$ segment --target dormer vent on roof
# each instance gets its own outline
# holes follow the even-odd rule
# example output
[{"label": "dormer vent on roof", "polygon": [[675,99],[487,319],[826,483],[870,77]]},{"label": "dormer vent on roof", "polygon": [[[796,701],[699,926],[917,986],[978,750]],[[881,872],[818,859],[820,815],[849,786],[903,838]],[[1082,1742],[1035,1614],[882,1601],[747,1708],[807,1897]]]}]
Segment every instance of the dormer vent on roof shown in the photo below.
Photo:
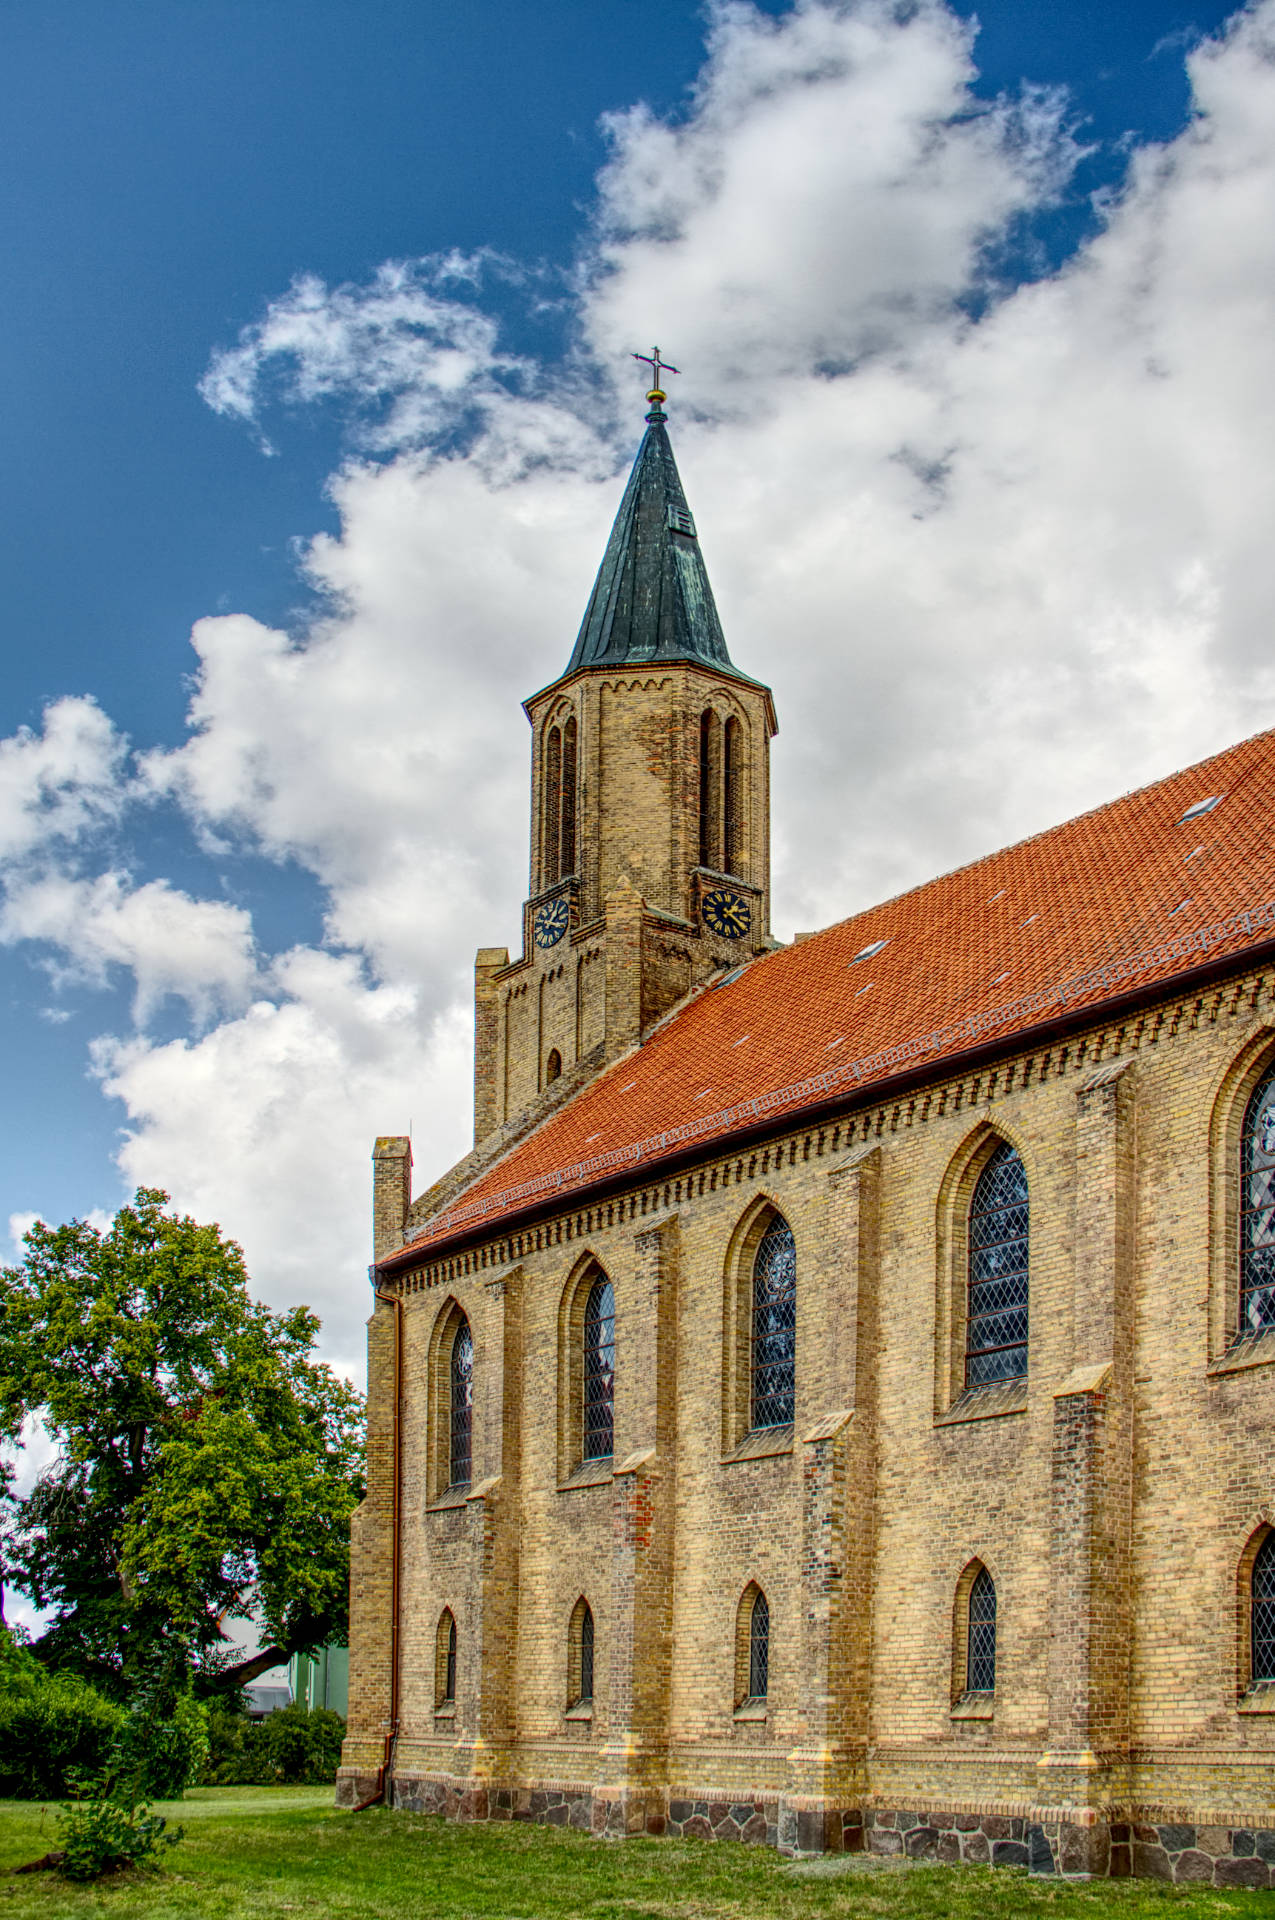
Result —
[{"label": "dormer vent on roof", "polygon": [[1202,799],[1193,804],[1180,816],[1179,824],[1196,819],[1212,811],[1224,796],[1219,794]]}]

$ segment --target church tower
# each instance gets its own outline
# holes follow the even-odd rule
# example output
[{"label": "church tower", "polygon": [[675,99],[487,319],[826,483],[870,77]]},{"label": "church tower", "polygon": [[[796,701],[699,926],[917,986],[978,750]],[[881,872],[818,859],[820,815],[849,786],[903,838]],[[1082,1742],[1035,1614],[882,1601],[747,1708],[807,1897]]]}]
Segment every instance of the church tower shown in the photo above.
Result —
[{"label": "church tower", "polygon": [[506,949],[481,949],[476,960],[475,1145],[518,1130],[643,1036],[692,986],[770,947],[769,742],[777,726],[770,690],[732,665],[667,431],[663,392],[657,384],[648,394],[647,428],[620,505],[574,649],[562,677],[523,703],[532,729],[532,800],[529,896],[523,906],[523,955],[511,963]]}]

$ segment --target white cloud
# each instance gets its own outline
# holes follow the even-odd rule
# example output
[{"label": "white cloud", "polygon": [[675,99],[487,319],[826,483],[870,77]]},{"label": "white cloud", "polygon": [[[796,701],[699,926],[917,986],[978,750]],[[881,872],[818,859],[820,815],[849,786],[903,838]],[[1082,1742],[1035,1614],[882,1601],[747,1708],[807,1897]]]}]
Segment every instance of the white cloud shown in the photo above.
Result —
[{"label": "white cloud", "polygon": [[91,697],[67,697],[48,705],[39,735],[24,727],[0,742],[0,862],[28,857],[50,844],[69,844],[107,828],[121,817],[126,795],[122,778],[128,743]]},{"label": "white cloud", "polygon": [[216,351],[199,389],[214,411],[257,425],[267,399],[278,398],[301,406],[337,397],[365,412],[364,438],[371,447],[395,448],[432,437],[455,424],[465,408],[500,395],[521,366],[516,358],[496,352],[496,324],[473,304],[446,296],[459,285],[471,291],[495,258],[455,254],[426,261],[385,263],[368,288],[346,285],[331,290],[316,275],[298,275],[285,295],[270,304],[264,320],[243,330],[235,348]]},{"label": "white cloud", "polygon": [[204,1022],[219,1009],[238,1007],[248,999],[257,977],[249,912],[219,901],[198,900],[160,880],[134,887],[126,875],[110,870],[89,880],[54,871],[12,882],[0,913],[0,943],[34,942],[53,949],[55,957],[47,963],[55,984],[106,985],[114,967],[129,970],[135,983],[134,1014],[142,1025],[169,994],[184,1000],[197,1021]]},{"label": "white cloud", "polygon": [[[971,96],[971,37],[942,7],[806,0],[777,21],[737,4],[715,9],[709,58],[689,115],[668,126],[639,111],[618,117],[578,293],[579,353],[535,386],[501,350],[473,262],[394,264],[363,289],[300,281],[209,368],[208,402],[262,432],[274,405],[344,404],[379,463],[352,461],[332,480],[342,533],[314,541],[305,562],[324,609],[307,631],[285,636],[243,614],[200,621],[189,739],[130,768],[119,738],[91,702],[60,703],[45,732],[0,745],[0,849],[19,859],[4,926],[47,942],[80,979],[131,967],[140,1009],[176,992],[216,1025],[173,1042],[107,1036],[93,1058],[129,1122],[120,1166],[240,1238],[269,1298],[310,1298],[327,1316],[330,1351],[353,1365],[365,1304],[367,1153],[374,1133],[415,1127],[422,1185],[468,1142],[468,969],[474,946],[515,938],[526,863],[527,731],[518,703],[565,664],[640,422],[630,350],[657,335],[676,364],[673,433],[736,662],[777,689],[775,878],[780,932],[825,921],[1269,724],[1275,712],[1266,612],[1275,586],[1270,449],[1275,424],[1275,0],[1188,57],[1198,116],[1179,140],[1138,153],[1098,236],[1063,270],[1011,293],[990,284],[987,262],[1020,213],[1050,201],[1075,158],[1060,100],[1037,93],[989,108]],[[75,866],[95,832],[106,844],[136,797],[180,808],[204,840],[301,863],[325,890],[327,947],[263,957],[240,910]],[[627,369],[619,438],[609,411]]]}]

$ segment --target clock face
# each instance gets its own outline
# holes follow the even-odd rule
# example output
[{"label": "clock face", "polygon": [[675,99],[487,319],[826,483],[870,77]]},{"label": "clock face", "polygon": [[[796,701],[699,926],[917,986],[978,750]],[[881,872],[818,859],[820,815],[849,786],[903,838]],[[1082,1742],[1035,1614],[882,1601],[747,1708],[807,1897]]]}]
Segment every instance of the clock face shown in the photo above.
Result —
[{"label": "clock face", "polygon": [[750,904],[746,898],[726,888],[714,888],[704,895],[701,904],[702,917],[709,928],[721,937],[736,939],[744,937],[749,930],[751,918]]},{"label": "clock face", "polygon": [[567,900],[561,896],[542,905],[537,911],[534,922],[534,935],[537,946],[545,950],[556,944],[568,929],[570,918],[570,910]]}]

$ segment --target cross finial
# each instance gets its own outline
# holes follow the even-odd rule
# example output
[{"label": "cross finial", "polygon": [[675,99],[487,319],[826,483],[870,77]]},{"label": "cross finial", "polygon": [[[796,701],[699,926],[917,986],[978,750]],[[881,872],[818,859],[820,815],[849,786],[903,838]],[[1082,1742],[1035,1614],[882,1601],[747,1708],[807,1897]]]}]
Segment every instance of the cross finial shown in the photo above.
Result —
[{"label": "cross finial", "polygon": [[679,369],[661,360],[659,347],[655,345],[651,357],[633,353],[632,358],[652,367],[652,386],[646,396],[652,407],[654,413],[658,414],[666,397],[661,384],[661,375],[666,372],[679,373]]}]

